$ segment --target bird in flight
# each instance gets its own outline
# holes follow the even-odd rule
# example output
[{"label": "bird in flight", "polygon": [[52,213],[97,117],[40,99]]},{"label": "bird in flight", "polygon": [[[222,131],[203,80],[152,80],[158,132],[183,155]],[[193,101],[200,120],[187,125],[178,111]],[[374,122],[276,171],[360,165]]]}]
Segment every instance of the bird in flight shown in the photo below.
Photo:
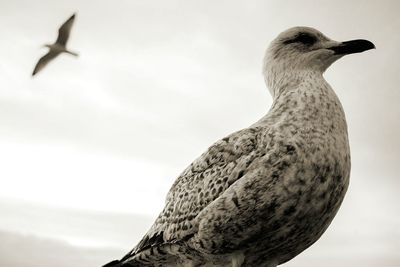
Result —
[{"label": "bird in flight", "polygon": [[215,143],[181,173],[172,186],[166,198],[165,206],[152,226],[135,248],[121,259],[107,263],[106,267],[150,267],[167,266],[238,267],[242,266],[275,267],[290,260],[316,242],[328,227],[340,207],[348,187],[350,172],[350,151],[344,110],[335,92],[322,76],[325,70],[334,62],[343,56],[376,48],[372,42],[360,39],[342,42],[334,41],[315,29],[307,27],[294,27],[283,32],[272,42],[266,52],[263,71],[265,80],[273,99],[272,106],[267,114],[251,126],[233,133]]},{"label": "bird in flight", "polygon": [[60,54],[64,52],[75,56],[78,56],[78,54],[74,52],[68,51],[66,47],[69,37],[72,26],[76,15],[74,13],[67,21],[63,23],[63,25],[59,28],[58,32],[58,36],[56,42],[53,44],[45,44],[44,46],[49,48],[49,52],[42,57],[41,57],[36,65],[32,74],[33,77],[35,75],[40,71],[52,60]]}]

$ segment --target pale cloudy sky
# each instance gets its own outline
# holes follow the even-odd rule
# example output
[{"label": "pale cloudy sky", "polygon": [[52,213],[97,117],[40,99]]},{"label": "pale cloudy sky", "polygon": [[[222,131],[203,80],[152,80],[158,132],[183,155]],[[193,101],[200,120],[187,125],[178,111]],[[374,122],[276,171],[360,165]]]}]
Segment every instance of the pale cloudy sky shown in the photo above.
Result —
[{"label": "pale cloudy sky", "polygon": [[[10,1],[0,0],[0,163],[0,211],[7,220],[0,220],[0,231],[35,235],[39,238],[58,239],[71,245],[115,247],[122,253],[129,250],[145,231],[162,206],[166,192],[179,173],[212,143],[225,135],[251,124],[267,112],[272,100],[265,87],[261,73],[261,62],[266,46],[278,33],[292,26],[303,25],[315,27],[337,41],[361,38],[369,39],[376,44],[377,50],[346,57],[333,65],[324,75],[340,97],[347,115],[352,153],[352,172],[350,189],[342,207],[330,228],[319,242],[286,266],[340,266],[366,266],[399,266],[400,260],[397,250],[400,246],[400,221],[398,168],[400,143],[399,73],[400,22],[398,1],[310,1],[140,1],[16,0]],[[47,51],[40,45],[55,41],[58,27],[74,12],[78,13],[68,46],[80,54],[79,59],[63,54],[32,79],[30,75],[36,62]],[[113,219],[99,227],[98,213]],[[88,266],[75,261],[69,266]],[[83,218],[72,223],[65,218]],[[85,234],[87,229],[95,229],[91,235]],[[126,221],[133,222],[131,233]],[[30,220],[33,224],[23,224],[23,220]]]}]

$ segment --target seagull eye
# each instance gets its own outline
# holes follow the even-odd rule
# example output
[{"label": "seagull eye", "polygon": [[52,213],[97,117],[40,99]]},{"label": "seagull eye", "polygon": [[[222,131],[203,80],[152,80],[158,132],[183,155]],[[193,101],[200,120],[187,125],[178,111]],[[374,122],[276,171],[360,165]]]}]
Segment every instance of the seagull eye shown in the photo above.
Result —
[{"label": "seagull eye", "polygon": [[284,42],[285,44],[296,43],[301,43],[305,45],[314,45],[312,44],[316,43],[317,39],[316,37],[307,33],[299,33],[295,38],[288,40]]}]

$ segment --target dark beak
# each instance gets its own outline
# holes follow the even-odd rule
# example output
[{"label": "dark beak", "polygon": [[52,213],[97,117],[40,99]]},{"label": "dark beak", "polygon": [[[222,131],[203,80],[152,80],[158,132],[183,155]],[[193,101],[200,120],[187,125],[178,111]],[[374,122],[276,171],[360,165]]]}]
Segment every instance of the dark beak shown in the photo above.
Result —
[{"label": "dark beak", "polygon": [[371,42],[367,40],[359,39],[357,40],[346,41],[339,44],[339,45],[328,48],[328,49],[332,50],[338,55],[345,55],[354,53],[358,53],[366,51],[366,50],[375,49],[375,45]]}]

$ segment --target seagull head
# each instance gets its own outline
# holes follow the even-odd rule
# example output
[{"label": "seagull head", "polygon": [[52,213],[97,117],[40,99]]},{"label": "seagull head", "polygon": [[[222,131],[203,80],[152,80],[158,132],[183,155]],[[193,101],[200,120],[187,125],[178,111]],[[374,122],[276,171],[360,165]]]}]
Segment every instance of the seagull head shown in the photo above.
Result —
[{"label": "seagull head", "polygon": [[277,86],[277,83],[288,82],[291,77],[298,78],[306,73],[312,72],[321,74],[334,62],[345,55],[362,52],[371,49],[375,48],[374,44],[367,40],[360,39],[342,42],[335,41],[327,37],[317,30],[309,27],[295,27],[287,30],[278,35],[271,43],[267,50],[264,61],[264,72],[266,83],[273,94],[273,87]]}]

